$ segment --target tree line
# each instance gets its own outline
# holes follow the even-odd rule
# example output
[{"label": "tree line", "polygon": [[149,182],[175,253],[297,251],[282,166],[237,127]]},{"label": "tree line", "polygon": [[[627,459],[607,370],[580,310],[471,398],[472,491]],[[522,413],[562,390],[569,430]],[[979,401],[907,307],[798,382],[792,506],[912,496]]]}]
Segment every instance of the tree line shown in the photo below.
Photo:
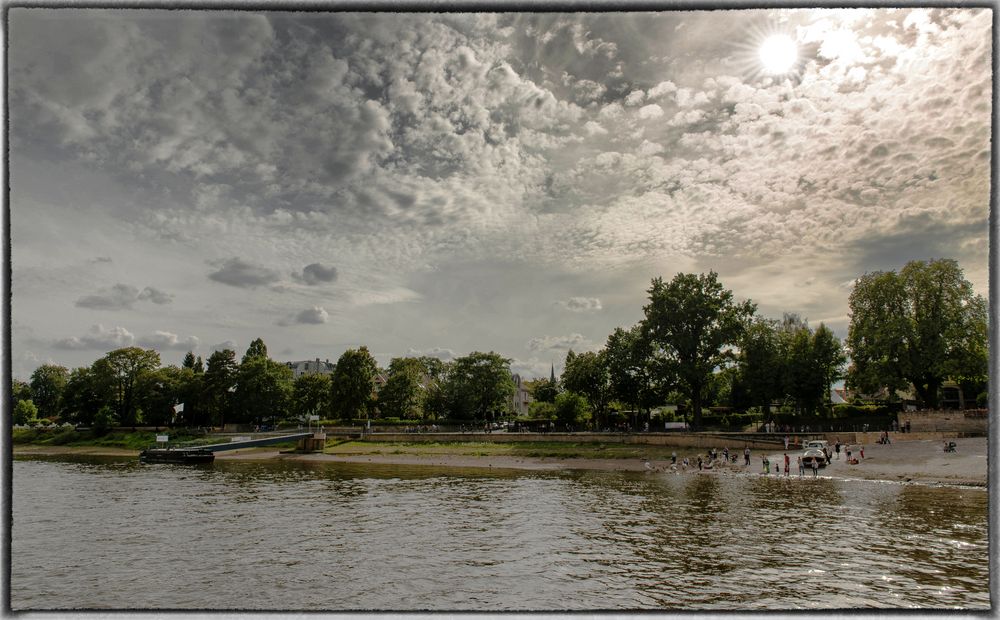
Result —
[{"label": "tree line", "polygon": [[[683,404],[693,428],[701,428],[704,408],[721,405],[735,411],[757,410],[765,421],[773,418],[776,408],[797,416],[815,415],[829,407],[831,385],[842,378],[850,389],[890,399],[911,385],[926,406],[935,408],[943,381],[956,380],[968,394],[982,394],[987,388],[987,316],[985,299],[977,296],[955,260],[912,261],[899,271],[866,273],[856,281],[849,300],[850,324],[844,344],[822,323],[814,328],[794,313],[777,320],[761,316],[752,300],[736,301],[715,274],[678,274],[670,281],[652,279],[643,320],[629,328],[615,328],[601,350],[567,354],[561,379],[538,379],[527,384],[534,398],[529,415],[577,428],[611,427],[624,409],[649,418],[652,409],[667,402]],[[228,423],[268,424],[315,414],[325,419],[394,418],[409,420],[495,420],[512,414],[510,360],[495,353],[474,352],[447,362],[428,356],[395,358],[381,370],[365,346],[343,352],[331,374],[306,374],[294,379],[291,369],[269,357],[263,340],[255,339],[238,362],[234,350],[214,351],[206,362],[189,351],[181,366],[162,366],[157,352],[134,347],[113,350],[90,366],[73,369],[49,364],[38,367],[28,382],[13,381],[14,423],[23,423],[34,418],[59,419],[90,426],[150,424],[162,425],[219,426]]]}]

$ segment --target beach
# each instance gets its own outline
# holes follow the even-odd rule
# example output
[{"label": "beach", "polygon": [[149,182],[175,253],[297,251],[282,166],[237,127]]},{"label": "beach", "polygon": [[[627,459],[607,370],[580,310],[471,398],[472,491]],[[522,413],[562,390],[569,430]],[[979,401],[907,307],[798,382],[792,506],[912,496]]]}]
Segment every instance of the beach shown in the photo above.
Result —
[{"label": "beach", "polygon": [[[730,445],[737,455],[737,464],[718,464],[710,469],[698,470],[697,459],[700,454],[708,462],[705,449],[677,448],[678,463],[673,467],[669,458],[586,458],[541,456],[481,455],[449,452],[427,453],[406,444],[391,449],[376,449],[366,452],[338,451],[338,447],[328,447],[325,453],[295,453],[267,447],[238,450],[217,455],[217,461],[268,460],[276,459],[315,462],[369,463],[380,465],[392,465],[531,470],[535,471],[576,470],[626,471],[682,475],[764,475],[760,457],[766,454],[771,462],[771,476],[775,477],[774,468],[783,462],[784,451],[777,449],[752,451],[750,467],[744,467],[742,450]],[[864,458],[856,464],[848,464],[843,445],[839,460],[835,455],[830,465],[819,469],[818,476],[826,478],[873,480],[913,483],[983,486],[987,485],[987,437],[953,439],[957,445],[956,453],[945,453],[942,440],[897,441],[889,445],[864,445]],[[138,456],[138,452],[119,448],[18,445],[13,448],[15,456],[52,455]],[[789,449],[790,478],[798,478],[796,459],[802,450]],[[858,444],[851,446],[854,458],[860,457]],[[804,477],[812,478],[812,470],[807,468]],[[681,461],[687,456],[689,467],[684,468]]]}]

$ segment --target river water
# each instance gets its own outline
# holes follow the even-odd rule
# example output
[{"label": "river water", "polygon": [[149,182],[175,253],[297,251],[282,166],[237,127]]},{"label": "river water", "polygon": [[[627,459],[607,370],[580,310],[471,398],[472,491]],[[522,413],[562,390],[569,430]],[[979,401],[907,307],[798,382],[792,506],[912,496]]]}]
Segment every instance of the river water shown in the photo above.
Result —
[{"label": "river water", "polygon": [[13,609],[441,610],[555,610],[872,608],[903,607],[988,609],[989,605],[986,490],[854,481],[640,473],[495,471],[333,463],[220,461],[204,466],[143,465],[132,459],[82,457],[17,458],[13,464],[11,603]]}]

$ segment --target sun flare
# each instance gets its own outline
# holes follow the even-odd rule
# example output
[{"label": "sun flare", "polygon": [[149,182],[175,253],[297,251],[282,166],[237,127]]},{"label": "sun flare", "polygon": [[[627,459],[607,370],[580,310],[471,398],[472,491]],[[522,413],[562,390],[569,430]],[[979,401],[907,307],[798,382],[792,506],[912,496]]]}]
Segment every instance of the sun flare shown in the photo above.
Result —
[{"label": "sun flare", "polygon": [[769,37],[762,43],[758,51],[760,60],[766,73],[773,75],[779,75],[789,72],[795,65],[798,55],[797,45],[790,36],[783,34],[777,34]]}]

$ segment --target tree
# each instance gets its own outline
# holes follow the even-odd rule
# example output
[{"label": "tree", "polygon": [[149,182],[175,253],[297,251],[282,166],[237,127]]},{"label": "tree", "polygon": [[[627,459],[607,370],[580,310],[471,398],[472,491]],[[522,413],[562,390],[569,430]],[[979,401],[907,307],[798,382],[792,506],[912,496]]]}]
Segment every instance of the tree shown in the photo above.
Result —
[{"label": "tree", "polygon": [[852,364],[848,374],[848,385],[863,391],[874,392],[882,388],[892,390],[905,389],[911,384],[927,407],[938,408],[940,386],[949,377],[957,379],[987,376],[987,317],[985,300],[974,292],[956,261],[948,259],[911,261],[899,272],[881,272],[867,273],[857,280],[849,300],[851,322],[847,342]]},{"label": "tree", "polygon": [[127,347],[113,350],[96,362],[92,368],[101,380],[109,384],[112,388],[114,396],[115,410],[119,423],[123,425],[135,425],[138,421],[136,402],[136,383],[142,373],[157,368],[160,362],[159,354],[154,350],[147,350],[136,347]]},{"label": "tree", "polygon": [[843,369],[846,363],[846,356],[840,341],[826,325],[821,323],[813,334],[811,345],[815,367],[821,378],[822,390],[822,402],[825,406],[830,403],[830,386],[843,377]]},{"label": "tree", "polygon": [[523,385],[531,395],[535,402],[554,403],[557,395],[559,394],[558,384],[552,379],[539,378],[531,381],[525,381]]},{"label": "tree", "polygon": [[425,367],[421,360],[414,358],[395,358],[390,361],[388,372],[389,376],[387,382],[378,394],[378,406],[380,415],[387,417],[395,417],[405,419],[418,419],[423,417],[423,402],[425,389],[421,383],[425,375]]},{"label": "tree", "polygon": [[609,337],[604,350],[605,364],[607,368],[611,392],[613,397],[634,411],[646,410],[647,415],[645,419],[649,420],[649,413],[662,389],[657,385],[652,360],[652,350],[650,341],[643,336],[641,323],[627,330],[617,327]]},{"label": "tree", "polygon": [[330,403],[332,418],[349,419],[374,414],[375,377],[378,371],[378,365],[366,347],[362,346],[358,349],[350,349],[344,352],[338,360],[331,381]]},{"label": "tree", "polygon": [[709,377],[715,369],[729,361],[732,356],[727,347],[737,345],[757,307],[749,300],[739,303],[734,302],[732,292],[723,288],[715,272],[707,274],[678,274],[668,285],[660,278],[654,279],[648,292],[650,301],[644,308],[643,330],[655,349],[654,354],[661,364],[661,372],[678,380],[680,389],[691,401],[693,415],[692,426],[697,430],[701,425],[702,392]]},{"label": "tree", "polygon": [[238,366],[236,362],[234,351],[227,349],[220,351],[216,351],[209,357],[206,370],[203,377],[203,397],[202,402],[208,417],[212,424],[218,422],[218,426],[224,426],[226,418],[231,416],[234,402],[233,395],[236,386]]},{"label": "tree", "polygon": [[612,396],[610,379],[606,363],[605,351],[576,354],[571,349],[567,354],[564,370],[561,379],[563,387],[567,390],[585,396],[594,414],[594,422],[599,428],[606,420],[608,407]]},{"label": "tree", "polygon": [[316,373],[314,374],[303,374],[294,380],[292,394],[292,411],[294,416],[300,419],[305,419],[310,415],[325,415],[328,411],[331,386],[330,375]]},{"label": "tree", "polygon": [[516,389],[510,371],[510,360],[496,353],[473,352],[466,356],[457,358],[451,363],[444,389],[450,415],[454,419],[493,420],[504,415],[510,407],[510,401]]},{"label": "tree", "polygon": [[26,400],[32,400],[32,395],[30,386],[27,382],[16,379],[12,379],[11,386],[11,392],[14,407],[19,401]]},{"label": "tree", "polygon": [[195,369],[196,359],[192,351],[188,351],[185,356],[182,363],[182,367],[184,368]]},{"label": "tree", "polygon": [[581,395],[574,392],[567,391],[559,394],[556,398],[554,406],[555,410],[555,418],[560,427],[568,427],[575,428],[581,425],[585,425],[590,416],[590,408],[586,398]]},{"label": "tree", "polygon": [[740,382],[745,389],[748,403],[762,408],[765,420],[770,419],[770,404],[783,395],[784,358],[778,330],[778,321],[757,316],[748,327],[739,343],[740,349],[738,360],[738,366],[740,373]]},{"label": "tree", "polygon": [[62,394],[69,376],[69,371],[65,367],[46,363],[35,370],[30,379],[30,385],[33,402],[37,408],[41,418],[55,418],[61,413],[61,404]]},{"label": "tree", "polygon": [[[148,424],[163,426],[172,424],[175,417],[174,406],[182,402],[182,396],[187,390],[186,382],[193,373],[192,368],[179,368],[175,366],[170,366],[148,371],[141,374],[137,382],[137,403],[144,414],[144,421]],[[189,405],[185,402],[185,414]]]},{"label": "tree", "polygon": [[268,353],[267,348],[262,339],[258,338],[253,340],[250,344],[241,361],[241,364],[245,363],[249,360],[255,358],[268,358]]},{"label": "tree", "polygon": [[63,392],[63,406],[64,414],[75,424],[83,426],[91,426],[96,415],[100,408],[112,402],[114,397],[109,382],[103,380],[89,367],[81,367],[73,370],[70,374]]},{"label": "tree", "polygon": [[234,396],[237,404],[237,411],[234,422],[250,422],[259,425],[268,420],[274,422],[287,416],[292,393],[292,370],[285,365],[270,359],[264,355],[250,355],[250,351],[237,370],[237,388]]},{"label": "tree", "polygon": [[26,399],[17,402],[13,410],[12,424],[22,426],[37,423],[38,414],[38,410],[32,400]]}]

